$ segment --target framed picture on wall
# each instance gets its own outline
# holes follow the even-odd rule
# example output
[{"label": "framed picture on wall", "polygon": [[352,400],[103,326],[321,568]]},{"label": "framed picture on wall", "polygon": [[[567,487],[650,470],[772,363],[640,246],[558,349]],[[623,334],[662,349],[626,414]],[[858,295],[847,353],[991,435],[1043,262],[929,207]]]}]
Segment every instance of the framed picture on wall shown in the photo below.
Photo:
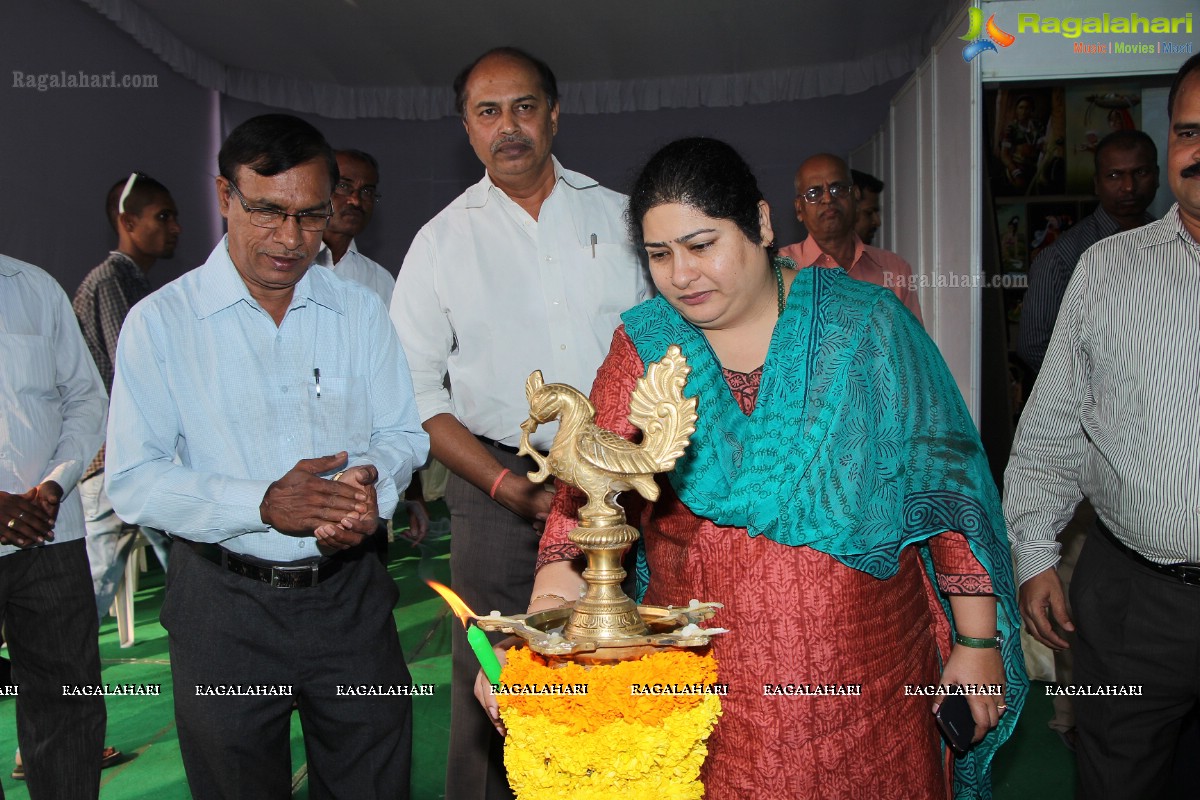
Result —
[{"label": "framed picture on wall", "polygon": [[1065,115],[1063,90],[1059,88],[1018,88],[1003,88],[997,91],[992,135],[993,181],[994,197],[1064,194],[1066,183],[1065,154]]},{"label": "framed picture on wall", "polygon": [[1070,194],[1091,194],[1093,190],[1094,154],[1097,145],[1107,134],[1120,130],[1141,130],[1141,90],[1136,84],[1119,84],[1071,85],[1065,91],[1067,158],[1067,178],[1066,191]]},{"label": "framed picture on wall", "polygon": [[1079,201],[1066,201],[1064,202],[1051,202],[1029,203],[1027,209],[1028,242],[1029,262],[1032,263],[1042,251],[1051,245],[1079,219]]},{"label": "framed picture on wall", "polygon": [[1000,269],[1001,273],[1027,272],[1029,267],[1028,233],[1026,223],[1026,208],[1024,203],[998,204],[996,209],[998,240],[1000,251]]}]

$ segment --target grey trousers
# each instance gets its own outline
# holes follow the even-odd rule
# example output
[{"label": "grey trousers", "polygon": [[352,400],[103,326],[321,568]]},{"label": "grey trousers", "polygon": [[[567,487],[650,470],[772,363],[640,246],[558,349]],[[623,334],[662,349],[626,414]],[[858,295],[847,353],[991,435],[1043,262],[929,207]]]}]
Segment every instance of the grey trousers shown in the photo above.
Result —
[{"label": "grey trousers", "polygon": [[[1079,796],[1087,800],[1142,800],[1166,796],[1183,722],[1200,697],[1200,586],[1189,586],[1137,563],[1116,549],[1103,532],[1090,531],[1071,582],[1071,604],[1077,629],[1074,645],[1074,684],[1081,686],[1141,686],[1142,696],[1078,696],[1073,698],[1078,736]],[[1198,753],[1180,755],[1194,760]]]},{"label": "grey trousers", "polygon": [[[179,742],[189,785],[196,800],[229,799],[286,800],[292,796],[289,731],[293,700],[297,701],[306,750],[310,798],[347,798],[375,800],[409,798],[412,729],[411,700],[406,696],[360,696],[339,694],[338,686],[408,686],[411,682],[391,614],[399,593],[385,568],[370,548],[360,545],[340,571],[313,588],[279,589],[233,573],[203,558],[182,542],[173,547],[161,620],[168,633]],[[229,687],[291,687],[291,694],[227,695]]]},{"label": "grey trousers", "polygon": [[9,645],[14,681],[17,685],[17,736],[26,770],[29,795],[32,799],[81,800],[98,798],[106,712],[103,696],[64,696],[63,686],[97,686],[101,681],[95,601],[84,539],[29,549],[0,558],[0,611],[4,619],[4,636]]},{"label": "grey trousers", "polygon": [[[507,614],[524,612],[530,600],[540,535],[524,520],[493,501],[486,493],[451,473],[445,498],[451,512],[451,586],[476,613],[486,614],[495,609]],[[512,797],[503,764],[503,741],[472,693],[479,665],[466,640],[464,629],[455,621],[452,626],[451,730],[447,769],[446,800],[507,800]],[[521,475],[537,468],[532,460],[496,450],[490,451],[502,465]]]}]

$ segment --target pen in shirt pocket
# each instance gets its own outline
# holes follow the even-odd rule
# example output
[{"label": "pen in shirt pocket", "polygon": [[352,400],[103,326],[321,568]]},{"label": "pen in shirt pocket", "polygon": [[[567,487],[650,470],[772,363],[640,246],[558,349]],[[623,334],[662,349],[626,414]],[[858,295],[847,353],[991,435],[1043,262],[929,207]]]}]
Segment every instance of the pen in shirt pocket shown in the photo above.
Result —
[{"label": "pen in shirt pocket", "polygon": [[313,368],[313,374],[315,383],[315,387],[316,397],[319,399],[321,396],[320,373],[319,368]]},{"label": "pen in shirt pocket", "polygon": [[590,241],[593,260],[596,256],[596,247],[598,242],[598,238],[596,233],[592,233],[590,236]]}]

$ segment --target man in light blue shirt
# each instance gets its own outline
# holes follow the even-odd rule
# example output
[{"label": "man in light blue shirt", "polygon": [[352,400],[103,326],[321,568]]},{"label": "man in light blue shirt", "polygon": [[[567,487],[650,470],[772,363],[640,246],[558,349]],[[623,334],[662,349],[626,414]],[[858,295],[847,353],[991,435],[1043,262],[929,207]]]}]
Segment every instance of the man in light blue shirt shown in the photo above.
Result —
[{"label": "man in light blue shirt", "polygon": [[[97,623],[84,535],[83,512],[76,484],[103,442],[106,401],[103,386],[65,293],[52,277],[36,267],[0,255],[0,417],[0,609],[19,693],[17,730],[31,796],[71,799],[97,798],[106,715],[103,697],[88,690],[100,684]],[[78,697],[67,693],[67,687],[86,687]]]},{"label": "man in light blue shirt", "polygon": [[[368,289],[311,266],[320,246],[338,170],[329,146],[316,128],[294,117],[276,114],[253,118],[232,131],[219,153],[218,199],[229,230],[205,263],[139,303],[128,315],[118,346],[106,469],[108,494],[122,519],[170,531],[176,539],[161,618],[169,636],[180,746],[192,793],[197,797],[287,797],[291,783],[288,722],[295,699],[304,731],[310,783],[333,797],[407,797],[411,738],[411,704],[401,692],[410,682],[391,614],[398,592],[366,541],[380,517],[389,518],[414,469],[426,461],[429,441],[421,429],[404,355],[380,299]],[[369,697],[346,689],[378,687]]]}]

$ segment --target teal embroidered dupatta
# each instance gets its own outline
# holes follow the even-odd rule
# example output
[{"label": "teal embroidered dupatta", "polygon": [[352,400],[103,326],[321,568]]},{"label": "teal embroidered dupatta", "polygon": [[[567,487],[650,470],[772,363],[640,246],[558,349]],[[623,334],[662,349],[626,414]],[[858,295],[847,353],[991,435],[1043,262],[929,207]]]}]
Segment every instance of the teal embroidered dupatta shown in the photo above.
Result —
[{"label": "teal embroidered dupatta", "polygon": [[[790,546],[808,546],[883,580],[897,574],[901,549],[948,531],[961,531],[990,577],[998,602],[998,626],[1003,636],[1008,708],[998,727],[955,765],[954,797],[990,798],[990,762],[997,746],[1010,736],[1028,689],[1018,634],[1019,618],[1001,505],[978,434],[945,363],[917,320],[888,290],[849,278],[843,270],[811,267],[798,272],[766,357],[754,413],[748,417],[739,409],[706,338],[659,296],[632,309],[621,316],[644,364],[659,360],[670,344],[679,344],[692,369],[684,395],[699,398],[697,432],[668,479],[680,498],[696,515]],[[927,570],[933,575],[928,547],[919,548]],[[954,624],[948,599],[939,594],[943,610]]]}]

